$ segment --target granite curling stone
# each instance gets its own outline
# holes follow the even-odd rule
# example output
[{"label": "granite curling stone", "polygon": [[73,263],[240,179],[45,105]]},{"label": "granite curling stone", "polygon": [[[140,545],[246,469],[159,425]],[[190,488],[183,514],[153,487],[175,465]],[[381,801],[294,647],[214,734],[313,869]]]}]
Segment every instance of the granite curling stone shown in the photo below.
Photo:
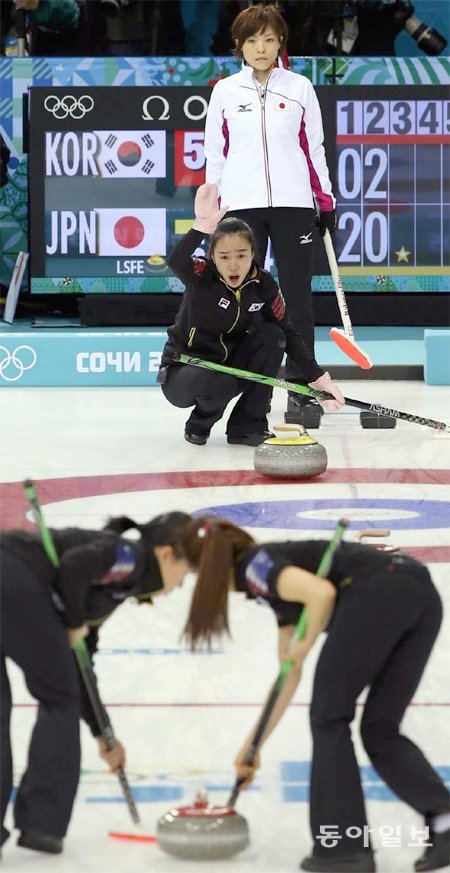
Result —
[{"label": "granite curling stone", "polygon": [[311,478],[319,475],[327,469],[327,456],[326,449],[309,435],[303,427],[282,425],[274,427],[274,431],[291,431],[295,429],[298,434],[294,437],[271,437],[255,448],[254,459],[254,466],[256,471],[264,475],[283,478]]},{"label": "granite curling stone", "polygon": [[208,860],[229,858],[246,848],[249,844],[249,831],[246,819],[230,807],[211,806],[204,795],[199,795],[195,802],[190,806],[170,810],[157,821],[157,843],[162,850],[175,857],[193,860]]}]

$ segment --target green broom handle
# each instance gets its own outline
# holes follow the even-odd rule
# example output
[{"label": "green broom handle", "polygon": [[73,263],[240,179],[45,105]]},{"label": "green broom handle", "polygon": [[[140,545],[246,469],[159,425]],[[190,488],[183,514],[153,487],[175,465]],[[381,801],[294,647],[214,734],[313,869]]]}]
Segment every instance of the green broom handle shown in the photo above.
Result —
[{"label": "green broom handle", "polygon": [[[117,743],[109,717],[101,701],[89,652],[85,640],[81,639],[76,645],[74,649],[80,671],[101,735],[110,751]],[[48,558],[55,568],[59,568],[60,562],[51,533],[46,524],[33,482],[27,479],[23,484],[26,496],[33,511],[34,518],[38,527],[44,548]],[[117,773],[132,820],[137,824],[141,822],[124,769],[121,767]],[[62,601],[58,602],[54,596],[53,601],[60,612],[63,607]]]},{"label": "green broom handle", "polygon": [[[175,353],[173,357],[174,363],[181,363],[210,369],[240,378],[260,383],[275,388],[279,388],[315,398],[319,400],[335,399],[332,394],[315,390],[305,385],[290,382],[285,380],[227,366],[188,355]],[[401,420],[439,430],[450,432],[450,426],[444,422],[434,420],[388,408],[378,404],[372,404],[350,398],[344,397],[345,404],[380,415]]]},{"label": "green broom handle", "polygon": [[[292,660],[288,658],[283,660],[278,676],[273,685],[269,696],[264,706],[253,736],[251,744],[244,760],[245,764],[252,765],[268,723],[281,692],[287,676],[292,666]],[[339,519],[334,534],[324,552],[316,572],[317,576],[323,578],[328,574],[336,551],[341,542],[349,523],[347,519]],[[303,638],[307,627],[307,613],[304,607],[295,629],[292,639],[292,643],[296,642]],[[242,784],[246,777],[238,777],[227,804],[230,808],[235,805]]]}]

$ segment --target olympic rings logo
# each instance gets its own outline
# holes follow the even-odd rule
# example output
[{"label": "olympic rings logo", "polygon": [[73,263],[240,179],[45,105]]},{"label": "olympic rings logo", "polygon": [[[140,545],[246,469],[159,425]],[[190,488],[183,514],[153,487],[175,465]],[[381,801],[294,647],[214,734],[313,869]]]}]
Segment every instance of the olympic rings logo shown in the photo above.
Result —
[{"label": "olympic rings logo", "polygon": [[79,97],[72,95],[67,95],[60,98],[55,95],[51,95],[47,96],[44,102],[44,106],[47,111],[52,113],[55,119],[62,120],[66,118],[70,115],[71,118],[76,120],[84,118],[87,113],[93,109],[94,103],[92,96],[86,94]]},{"label": "olympic rings logo", "polygon": [[[36,363],[37,359],[37,355],[34,349],[27,345],[22,345],[18,347],[12,352],[5,347],[0,345],[0,353],[4,353],[0,360],[0,377],[8,382],[13,382],[19,380],[25,371],[31,369]],[[28,352],[31,356],[28,361]]]}]

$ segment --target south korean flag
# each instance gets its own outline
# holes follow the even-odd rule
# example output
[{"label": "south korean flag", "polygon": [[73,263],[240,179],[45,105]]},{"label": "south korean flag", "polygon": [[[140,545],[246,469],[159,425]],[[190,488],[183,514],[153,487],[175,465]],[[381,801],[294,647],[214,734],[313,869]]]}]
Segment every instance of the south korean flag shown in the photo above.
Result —
[{"label": "south korean flag", "polygon": [[96,157],[100,175],[105,178],[163,178],[166,174],[166,131],[145,131],[103,130],[94,132],[100,145]]}]

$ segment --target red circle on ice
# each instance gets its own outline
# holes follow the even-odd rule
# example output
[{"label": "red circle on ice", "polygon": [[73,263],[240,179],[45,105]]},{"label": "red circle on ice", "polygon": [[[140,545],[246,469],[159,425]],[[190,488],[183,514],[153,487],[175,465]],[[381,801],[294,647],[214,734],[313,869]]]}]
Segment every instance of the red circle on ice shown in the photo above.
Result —
[{"label": "red circle on ice", "polygon": [[144,226],[140,220],[133,216],[124,216],[117,221],[114,227],[114,237],[117,243],[124,248],[131,249],[137,247],[143,241],[145,234],[145,230]]},{"label": "red circle on ice", "polygon": [[282,102],[281,101],[279,105],[280,109],[284,109],[285,108],[285,104]]}]

